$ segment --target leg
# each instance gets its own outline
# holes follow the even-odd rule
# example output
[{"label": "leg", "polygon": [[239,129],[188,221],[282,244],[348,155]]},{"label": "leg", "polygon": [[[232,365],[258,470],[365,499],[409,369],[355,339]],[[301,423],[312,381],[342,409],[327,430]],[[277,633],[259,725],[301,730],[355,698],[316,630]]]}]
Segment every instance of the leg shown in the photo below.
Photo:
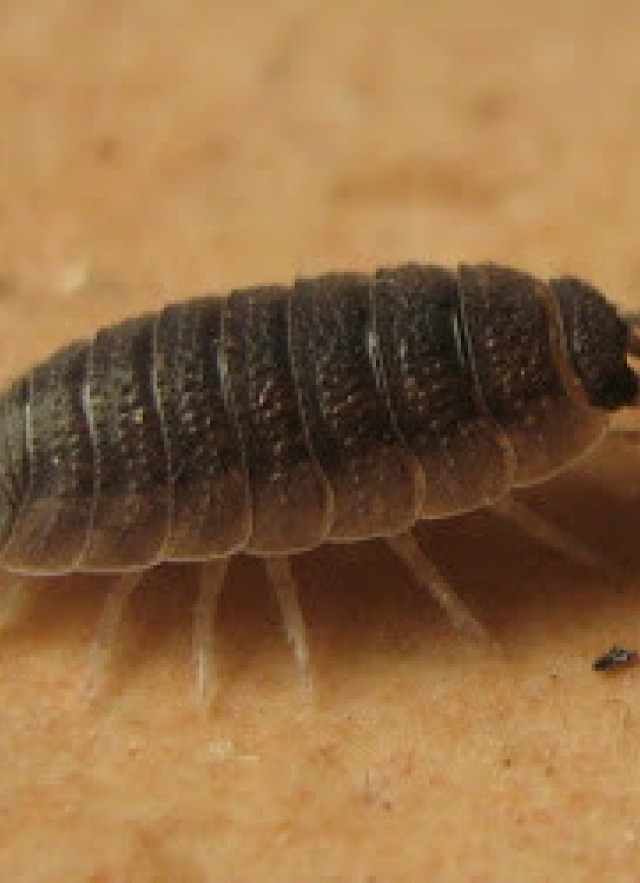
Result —
[{"label": "leg", "polygon": [[196,669],[196,689],[198,700],[205,707],[210,705],[218,686],[216,649],[214,628],[218,602],[223,588],[228,566],[228,559],[213,559],[202,564],[200,571],[200,579],[198,597],[194,608],[193,629],[193,657]]},{"label": "leg", "polygon": [[387,543],[396,556],[400,558],[418,583],[425,588],[447,614],[455,628],[477,640],[489,640],[489,636],[485,628],[453,590],[435,566],[424,553],[413,534],[407,533],[385,538]]},{"label": "leg", "polygon": [[589,548],[578,539],[560,528],[549,522],[520,502],[508,496],[493,507],[493,511],[502,517],[518,526],[524,533],[574,562],[584,566],[595,567],[610,569],[604,559],[596,552]]},{"label": "leg", "polygon": [[108,661],[114,643],[116,630],[121,620],[124,608],[129,597],[143,579],[144,571],[133,571],[120,574],[113,585],[109,590],[92,644],[89,653],[89,659],[83,693],[90,699],[95,698],[100,682],[103,678]]},{"label": "leg", "polygon": [[309,650],[304,623],[298,597],[297,589],[291,569],[290,561],[287,557],[273,556],[264,559],[269,578],[275,590],[278,602],[283,619],[287,639],[293,650],[297,666],[304,685],[311,688],[311,678],[309,668]]}]

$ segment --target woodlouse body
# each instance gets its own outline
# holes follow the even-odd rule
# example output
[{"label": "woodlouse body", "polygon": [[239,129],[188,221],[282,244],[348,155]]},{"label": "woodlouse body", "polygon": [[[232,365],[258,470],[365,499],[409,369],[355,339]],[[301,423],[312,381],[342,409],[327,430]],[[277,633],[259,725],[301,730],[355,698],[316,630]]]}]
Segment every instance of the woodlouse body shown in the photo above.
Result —
[{"label": "woodlouse body", "polygon": [[22,573],[144,569],[164,560],[202,560],[245,551],[266,556],[294,553],[322,543],[400,534],[421,518],[443,518],[496,503],[514,487],[540,482],[574,461],[605,433],[608,411],[636,402],[639,382],[627,363],[629,328],[600,293],[571,277],[544,283],[526,274],[493,265],[464,266],[453,272],[434,266],[408,265],[369,276],[346,274],[234,292],[227,298],[203,297],[99,331],[94,339],[65,347],[12,385],[0,402],[0,566]]}]

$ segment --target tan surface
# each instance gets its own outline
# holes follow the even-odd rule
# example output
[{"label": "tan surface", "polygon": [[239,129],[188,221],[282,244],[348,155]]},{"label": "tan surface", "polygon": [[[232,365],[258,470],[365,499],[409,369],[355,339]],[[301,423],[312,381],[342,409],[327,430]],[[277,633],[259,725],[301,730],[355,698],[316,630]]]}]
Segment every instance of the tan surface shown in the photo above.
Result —
[{"label": "tan surface", "polygon": [[[504,660],[465,646],[380,546],[315,552],[297,565],[311,637],[317,689],[316,708],[304,705],[265,580],[255,562],[238,562],[222,605],[223,693],[216,713],[201,715],[192,703],[188,621],[196,575],[176,568],[152,574],[130,609],[109,689],[96,709],[83,706],[76,695],[105,582],[83,579],[46,586],[0,643],[0,880],[122,881],[306,880],[637,880],[640,872],[640,670],[605,679],[590,672],[591,659],[614,641],[640,642],[638,507],[632,502],[640,460],[613,442],[577,474],[527,495],[542,509],[626,565],[622,590],[539,549],[486,514],[431,530],[435,557],[504,644]],[[409,258],[450,262],[492,258],[545,274],[567,269],[585,275],[626,303],[639,305],[640,7],[632,2],[349,2],[59,2],[3,2],[0,35],[0,373],[7,378],[74,335],[181,294],[343,267],[368,268]]]}]

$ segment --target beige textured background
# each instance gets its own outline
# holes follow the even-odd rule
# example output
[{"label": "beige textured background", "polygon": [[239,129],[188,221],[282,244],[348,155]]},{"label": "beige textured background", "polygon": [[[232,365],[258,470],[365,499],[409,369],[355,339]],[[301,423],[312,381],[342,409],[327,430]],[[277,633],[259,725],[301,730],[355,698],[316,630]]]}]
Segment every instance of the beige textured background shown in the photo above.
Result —
[{"label": "beige textured background", "polygon": [[[616,591],[601,574],[584,571],[547,553],[485,513],[428,529],[436,559],[504,645],[504,659],[465,645],[379,544],[318,551],[297,563],[316,676],[316,706],[304,704],[265,578],[256,562],[238,561],[222,604],[223,691],[215,711],[205,716],[192,704],[189,619],[196,574],[178,567],[152,573],[130,608],[108,686],[98,707],[84,706],[77,694],[106,582],[84,578],[46,584],[0,639],[0,874],[1,880],[210,881],[638,880],[640,871],[640,671],[604,678],[591,673],[591,659],[614,641],[640,643],[640,560],[637,538],[640,457],[613,441],[574,475],[526,494],[535,504],[625,566]],[[370,268],[407,259],[455,262],[491,258],[545,274],[570,270],[593,280],[621,303],[640,305],[640,100],[639,5],[632,2],[417,0],[282,0],[81,2],[77,0],[0,2],[0,374],[6,379],[67,340],[121,316],[157,307],[171,297],[338,268]]]}]

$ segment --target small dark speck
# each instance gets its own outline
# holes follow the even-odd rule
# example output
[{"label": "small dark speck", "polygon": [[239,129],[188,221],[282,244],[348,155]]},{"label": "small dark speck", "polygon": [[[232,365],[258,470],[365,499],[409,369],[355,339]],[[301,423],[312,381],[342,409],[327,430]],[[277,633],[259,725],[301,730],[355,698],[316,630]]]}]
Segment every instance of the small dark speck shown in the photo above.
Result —
[{"label": "small dark speck", "polygon": [[606,653],[599,657],[593,662],[592,667],[594,671],[603,672],[607,672],[631,665],[636,664],[638,660],[638,651],[632,650],[627,650],[614,644]]}]

